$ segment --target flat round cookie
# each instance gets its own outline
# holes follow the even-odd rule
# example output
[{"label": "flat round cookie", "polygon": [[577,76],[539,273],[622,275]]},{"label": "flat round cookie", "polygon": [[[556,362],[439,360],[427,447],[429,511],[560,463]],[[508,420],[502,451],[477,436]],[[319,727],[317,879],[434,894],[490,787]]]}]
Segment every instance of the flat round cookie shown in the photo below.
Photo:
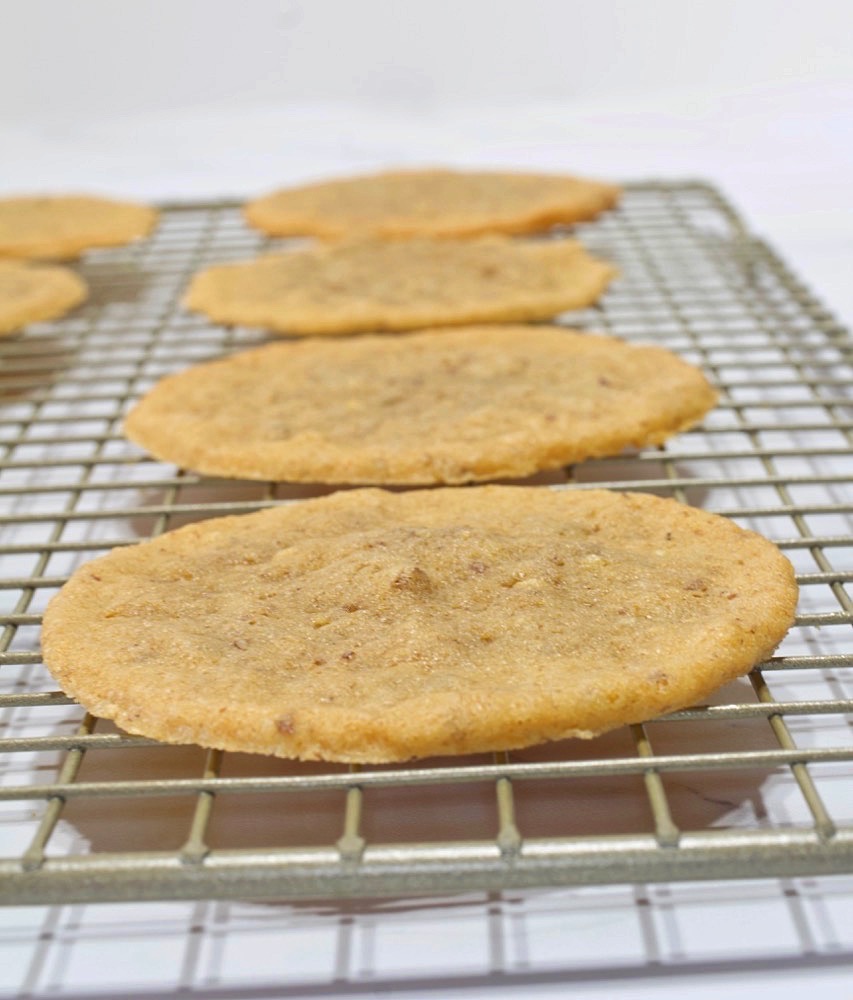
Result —
[{"label": "flat round cookie", "polygon": [[661,347],[630,345],[615,338],[544,326],[495,326],[426,331],[394,337],[317,338],[276,343],[189,368],[162,380],[131,410],[124,424],[125,435],[160,459],[208,474],[252,479],[312,482],[391,484],[457,483],[503,477],[519,477],[596,456],[618,453],[626,447],[656,444],[698,421],[714,404],[717,396],[700,371]]},{"label": "flat round cookie", "polygon": [[84,281],[68,268],[55,266],[31,265],[27,263],[0,260],[0,336],[15,332],[28,323],[58,318],[86,299],[87,287]]},{"label": "flat round cookie", "polygon": [[404,330],[435,326],[548,319],[562,311],[589,306],[599,298],[616,272],[610,265],[591,256],[575,241],[524,242],[503,237],[487,237],[471,240],[446,240],[422,238],[392,242],[371,239],[264,257],[246,262],[211,267],[194,276],[184,304],[221,323],[255,326],[282,333],[305,335]]},{"label": "flat round cookie", "polygon": [[114,720],[126,730],[165,741],[309,759],[361,762],[401,761],[416,757],[509,749],[572,736],[586,737],[696,703],[770,654],[792,624],[797,595],[792,566],[770,542],[717,516],[654,496],[516,486],[401,492],[355,489],[254,514],[198,522],[139,545],[121,548],[79,569],[46,609],[43,634],[44,660],[63,689],[96,715]]},{"label": "flat round cookie", "polygon": [[157,220],[157,212],[148,206],[90,196],[51,196],[13,197],[0,198],[0,257],[59,259],[74,258],[87,249],[121,245],[149,234]]},{"label": "flat round cookie", "polygon": [[243,212],[248,223],[271,235],[315,235],[329,240],[371,233],[385,238],[417,235],[446,236],[468,236],[486,233],[527,233],[594,218],[617,203],[621,189],[611,184],[563,175],[490,171],[463,171],[444,169],[426,169],[388,172],[333,180],[279,190],[247,204]]}]

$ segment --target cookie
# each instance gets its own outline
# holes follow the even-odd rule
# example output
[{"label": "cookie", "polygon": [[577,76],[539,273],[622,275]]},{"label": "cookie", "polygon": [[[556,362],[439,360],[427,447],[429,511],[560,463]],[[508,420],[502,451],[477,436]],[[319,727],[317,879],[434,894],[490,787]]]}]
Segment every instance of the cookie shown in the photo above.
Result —
[{"label": "cookie", "polygon": [[700,420],[717,398],[701,371],[660,347],[631,345],[614,338],[544,326],[499,326],[433,330],[390,337],[315,338],[276,343],[190,368],[161,380],[127,415],[124,434],[159,458],[207,474],[265,480],[377,484],[458,483],[502,477],[519,477],[596,456],[619,453],[624,447],[656,444]]},{"label": "cookie", "polygon": [[281,333],[304,335],[406,330],[434,326],[547,319],[565,310],[584,307],[597,301],[616,272],[610,265],[592,257],[575,241],[524,242],[503,237],[486,237],[468,241],[421,238],[396,242],[376,240],[355,241],[209,268],[193,277],[185,303],[220,323],[257,326]]},{"label": "cookie", "polygon": [[14,332],[29,323],[52,319],[63,315],[87,297],[87,285],[74,272],[64,267],[31,265],[27,263],[10,261],[0,261],[0,335],[6,335]]},{"label": "cookie", "polygon": [[325,239],[339,239],[357,234],[372,234],[388,238],[417,235],[446,236],[468,236],[486,233],[527,233],[594,218],[617,203],[621,190],[613,184],[561,175],[488,171],[463,171],[444,169],[426,169],[388,172],[333,180],[280,190],[246,204],[243,215],[250,224],[271,235],[315,235]]},{"label": "cookie", "polygon": [[114,720],[128,731],[165,741],[300,758],[356,762],[401,761],[416,757],[509,749],[572,736],[586,737],[696,703],[770,654],[793,621],[797,590],[791,565],[771,543],[715,515],[650,495],[493,486],[394,493],[371,489],[347,491],[258,513],[198,522],[135,546],[119,548],[79,569],[46,609],[43,636],[44,660],[63,689],[95,714]]},{"label": "cookie", "polygon": [[95,197],[69,196],[0,197],[0,257],[62,259],[74,258],[87,249],[121,245],[149,234],[157,220],[157,211],[147,206]]}]

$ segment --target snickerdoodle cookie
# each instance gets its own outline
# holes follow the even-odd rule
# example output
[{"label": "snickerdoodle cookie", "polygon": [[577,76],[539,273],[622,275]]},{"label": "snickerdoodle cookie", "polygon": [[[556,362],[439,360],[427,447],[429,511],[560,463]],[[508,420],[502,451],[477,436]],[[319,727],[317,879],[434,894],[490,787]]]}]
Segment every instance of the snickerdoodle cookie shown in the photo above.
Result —
[{"label": "snickerdoodle cookie", "polygon": [[718,516],[650,495],[492,486],[393,493],[373,489],[346,491],[257,513],[195,523],[133,547],[122,547],[80,568],[50,604],[44,617],[44,659],[61,686],[87,708],[133,732],[166,741],[309,759],[373,762],[513,748],[571,736],[587,736],[693,704],[770,654],[792,624],[797,595],[792,566],[770,542]]},{"label": "snickerdoodle cookie", "polygon": [[617,453],[626,447],[656,444],[699,421],[717,398],[701,371],[661,347],[631,345],[611,337],[546,326],[497,326],[435,330],[390,337],[314,338],[277,343],[192,367],[163,379],[128,413],[125,435],[161,459],[207,474],[265,480],[376,484],[457,483],[503,477],[518,477],[592,457]]},{"label": "snickerdoodle cookie", "polygon": [[563,175],[514,172],[424,169],[395,171],[330,180],[282,189],[248,203],[243,210],[248,223],[272,235],[314,235],[331,240],[359,234],[374,234],[385,238],[417,235],[466,236],[492,232],[527,233],[594,218],[617,203],[621,190],[613,184]]},{"label": "snickerdoodle cookie", "polygon": [[0,198],[0,257],[60,259],[74,258],[87,249],[121,245],[147,235],[155,225],[158,215],[154,209],[144,205],[91,196],[73,195],[53,195],[49,196],[16,196]]},{"label": "snickerdoodle cookie", "polygon": [[58,266],[34,265],[24,262],[0,260],[0,336],[12,333],[29,323],[58,318],[86,299],[87,287],[84,281],[68,268]]},{"label": "snickerdoodle cookie", "polygon": [[255,326],[286,334],[339,334],[403,330],[435,326],[548,319],[565,310],[586,307],[600,298],[616,271],[609,264],[590,256],[577,241],[521,241],[503,237],[485,237],[473,240],[412,239],[392,242],[370,239],[261,257],[250,261],[214,266],[194,276],[184,303],[220,323]]}]

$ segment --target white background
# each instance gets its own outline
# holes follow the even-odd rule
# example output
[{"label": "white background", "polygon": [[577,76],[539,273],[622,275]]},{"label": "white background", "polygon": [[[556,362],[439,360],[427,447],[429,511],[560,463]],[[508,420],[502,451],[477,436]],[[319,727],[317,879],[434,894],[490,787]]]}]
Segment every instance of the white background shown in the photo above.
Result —
[{"label": "white background", "polygon": [[5,34],[0,96],[3,117],[32,124],[59,123],[72,127],[95,116],[128,116],[186,106],[237,108],[305,101],[349,101],[413,112],[470,103],[502,104],[538,100],[565,102],[646,97],[658,92],[694,88],[724,91],[800,82],[849,84],[851,11],[843,0],[790,3],[779,0],[598,0],[304,0],[75,0],[32,0],[4,5],[9,34]]},{"label": "white background", "polygon": [[[720,184],[759,233],[768,237],[849,324],[853,319],[851,180],[853,176],[853,5],[847,0],[648,0],[428,0],[18,0],[0,0],[0,192],[80,189],[144,198],[248,195],[293,180],[403,163],[483,164],[562,170],[614,178],[700,176]],[[263,997],[296,996],[287,980],[317,982],[316,996],[374,995],[334,980],[335,957],[353,934],[353,955],[400,996],[622,996],[799,996],[811,985],[822,998],[853,996],[848,966],[853,887],[849,879],[830,879],[792,887],[779,883],[640,889],[621,887],[541,892],[495,900],[467,899],[446,910],[412,907],[410,911],[240,908],[216,904],[35,908],[0,912],[0,993],[12,995],[170,995]],[[538,928],[538,953],[524,957],[529,973],[502,983],[488,945],[496,906],[510,926],[520,911]],[[191,974],[195,967],[217,971],[209,990]],[[806,926],[826,928],[822,940],[808,937]]]}]

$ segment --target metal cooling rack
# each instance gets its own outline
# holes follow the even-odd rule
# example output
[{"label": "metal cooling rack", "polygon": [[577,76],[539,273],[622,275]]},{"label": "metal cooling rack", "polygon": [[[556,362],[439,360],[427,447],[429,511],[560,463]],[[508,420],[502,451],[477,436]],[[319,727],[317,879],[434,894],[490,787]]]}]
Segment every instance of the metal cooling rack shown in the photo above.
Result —
[{"label": "metal cooling rack", "polygon": [[796,625],[775,656],[708,704],[588,741],[570,741],[519,752],[360,770],[166,746],[126,735],[90,716],[59,692],[41,664],[37,633],[43,606],[74,568],[104,551],[202,517],[248,511],[320,491],[200,478],[149,459],[121,438],[120,423],[127,406],[164,373],[264,340],[257,331],[219,328],[181,311],[178,300],[192,272],[205,264],[248,257],[272,245],[245,227],[234,204],[169,205],[154,237],[127,249],[89,254],[78,267],[92,287],[91,301],[68,318],[0,342],[0,873],[0,901],[22,903],[211,897],[276,898],[368,896],[544,885],[834,873],[853,869],[853,778],[851,625],[853,430],[851,344],[841,328],[766,245],[752,236],[717,191],[703,183],[629,184],[622,207],[579,231],[592,250],[617,262],[622,276],[599,308],[563,317],[565,323],[663,344],[704,368],[723,395],[704,425],[658,449],[592,462],[535,480],[544,488],[606,487],[651,491],[727,515],[775,540],[797,567],[802,597]]}]

